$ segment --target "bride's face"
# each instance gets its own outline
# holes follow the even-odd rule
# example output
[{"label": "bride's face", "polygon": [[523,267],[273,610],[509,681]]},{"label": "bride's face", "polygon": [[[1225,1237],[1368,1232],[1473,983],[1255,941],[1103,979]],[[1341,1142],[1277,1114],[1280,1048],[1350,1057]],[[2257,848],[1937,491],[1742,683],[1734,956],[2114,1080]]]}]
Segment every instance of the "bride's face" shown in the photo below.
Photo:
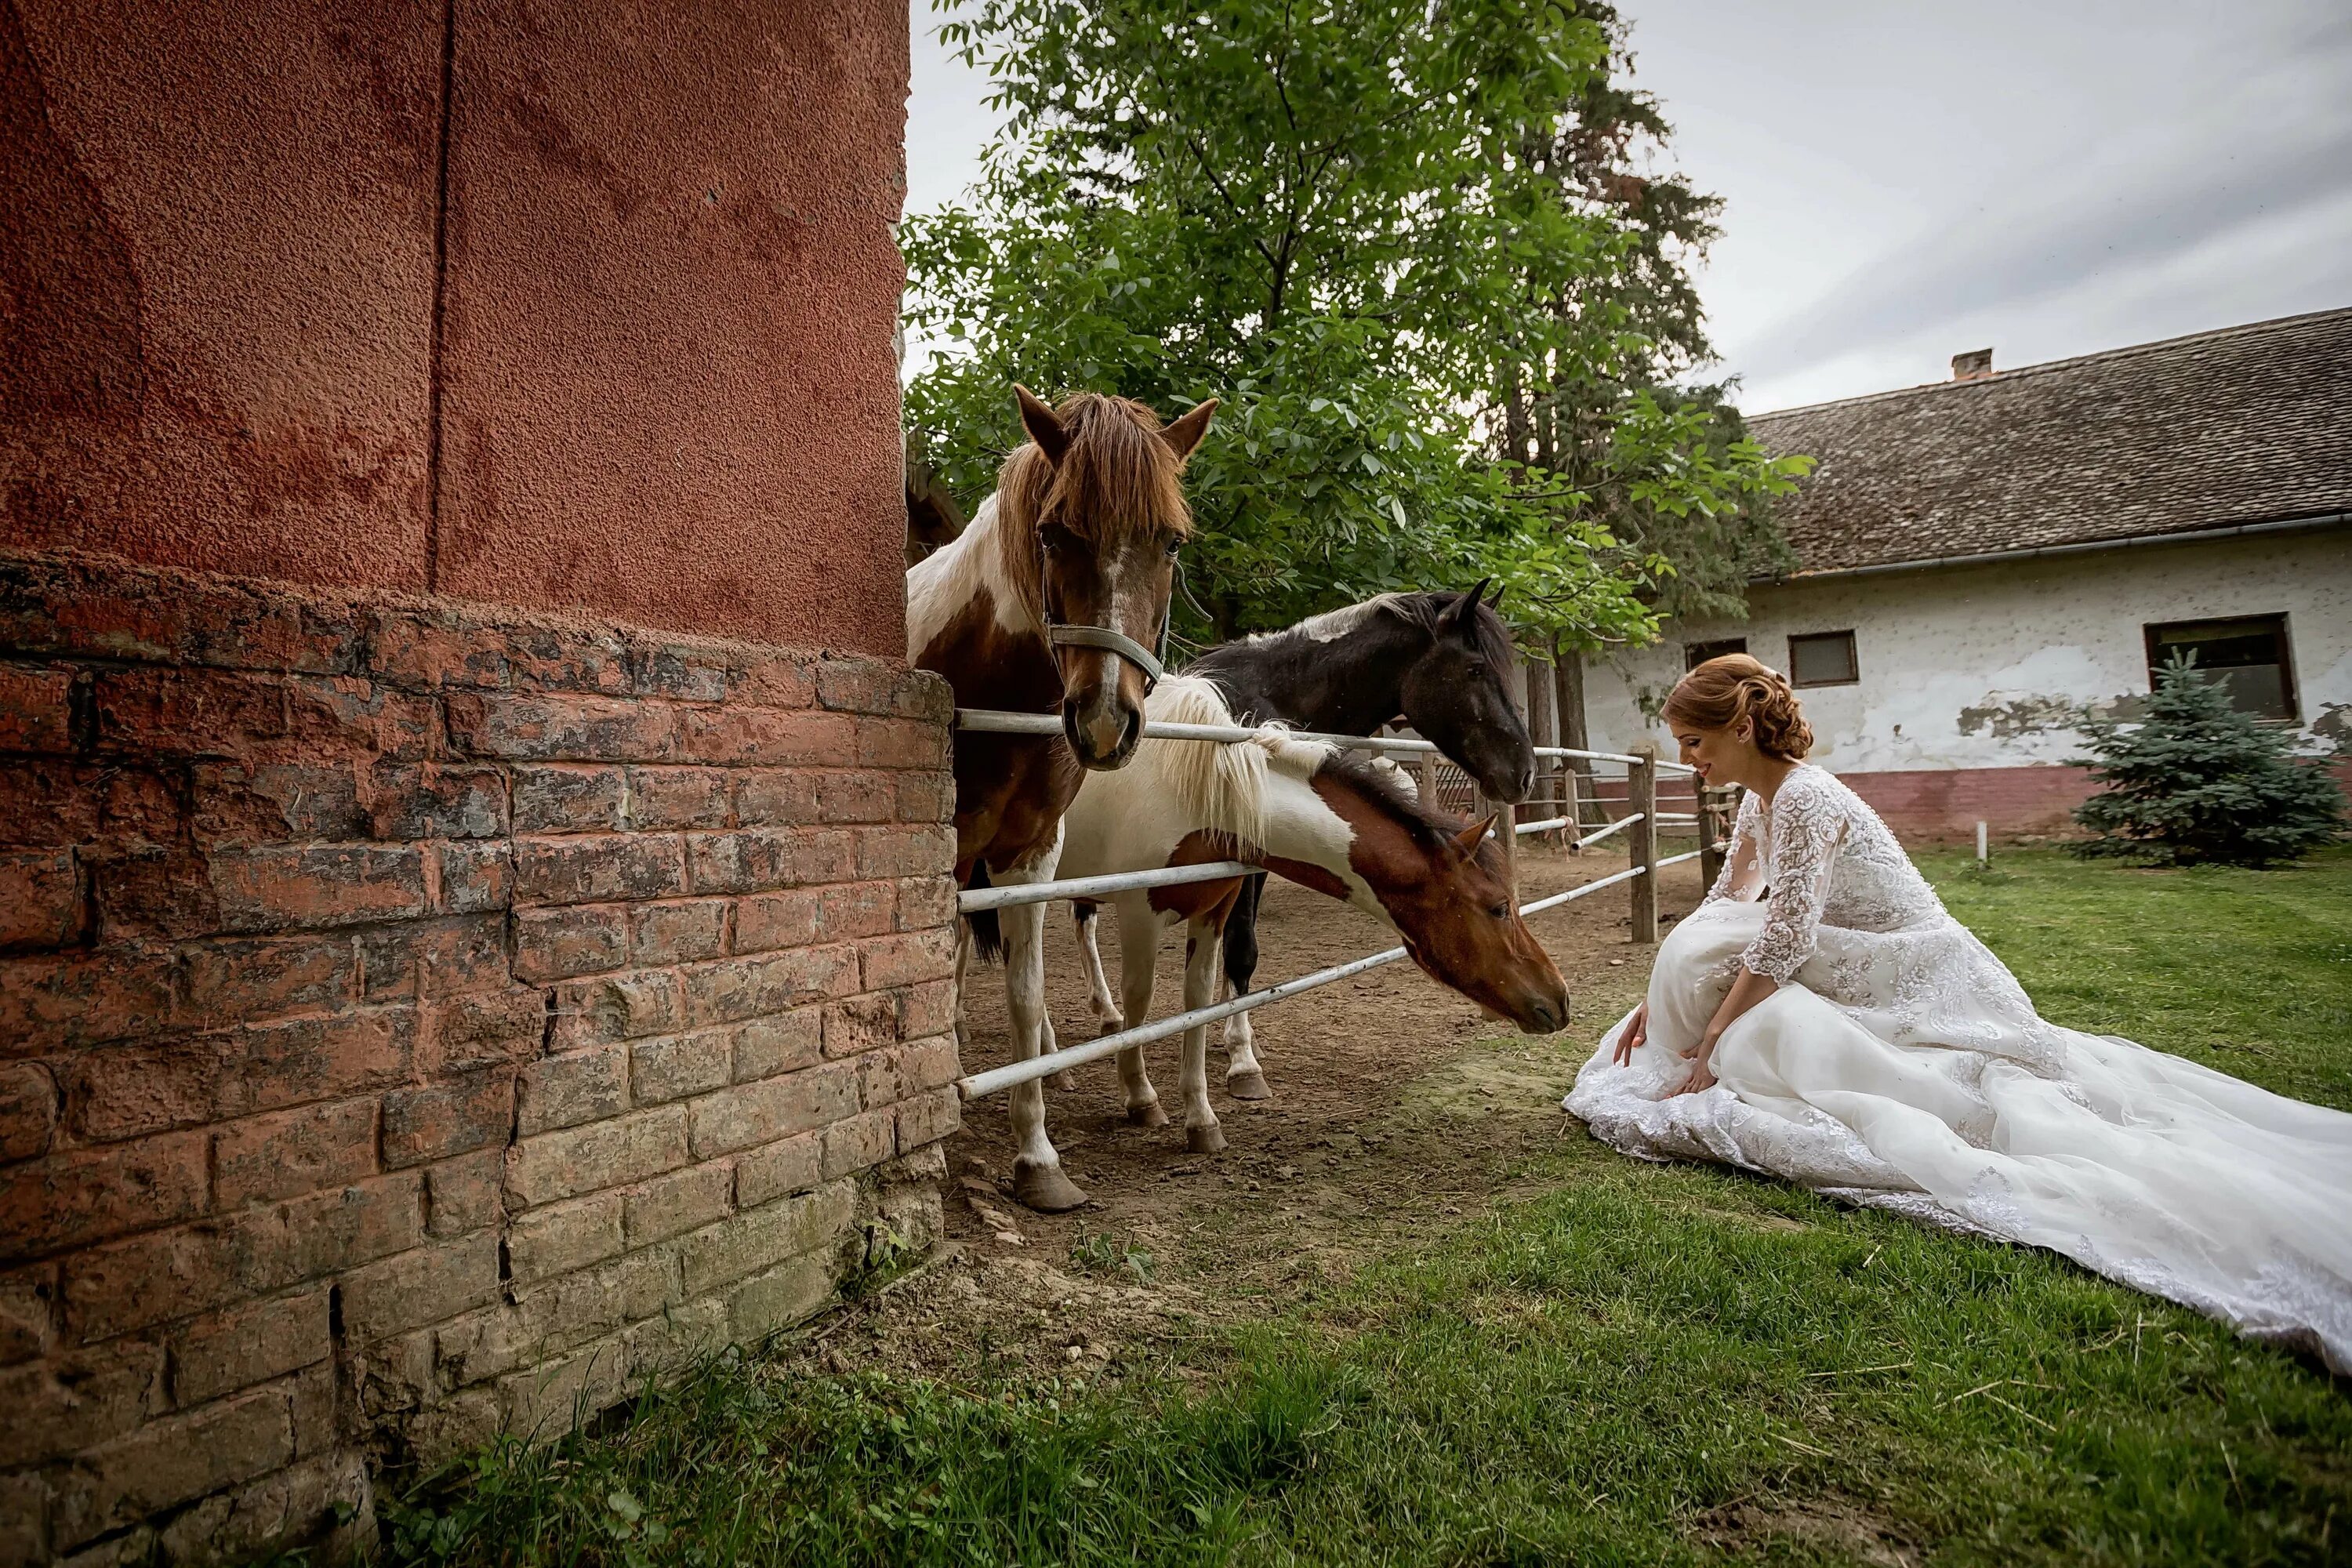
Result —
[{"label": "bride's face", "polygon": [[1745,725],[1725,730],[1708,730],[1685,724],[1674,726],[1682,763],[1695,769],[1703,784],[1717,785],[1738,784],[1753,787],[1756,773],[1764,759],[1753,742],[1751,729]]}]

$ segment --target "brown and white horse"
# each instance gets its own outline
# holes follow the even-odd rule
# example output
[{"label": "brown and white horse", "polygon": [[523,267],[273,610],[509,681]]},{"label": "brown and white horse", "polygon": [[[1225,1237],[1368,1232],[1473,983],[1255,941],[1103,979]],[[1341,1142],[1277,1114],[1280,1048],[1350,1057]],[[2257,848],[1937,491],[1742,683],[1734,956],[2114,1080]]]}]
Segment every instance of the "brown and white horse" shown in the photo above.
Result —
[{"label": "brown and white horse", "polygon": [[[1088,776],[1065,818],[1059,876],[1087,877],[1237,858],[1366,910],[1398,931],[1412,959],[1433,977],[1530,1033],[1556,1032],[1569,1022],[1569,995],[1557,968],[1518,916],[1498,847],[1487,838],[1492,819],[1470,825],[1424,805],[1395,768],[1270,727],[1243,743],[1146,740],[1125,770]],[[1188,925],[1184,1008],[1204,1007],[1213,998],[1221,931],[1243,885],[1238,879],[1118,894],[1126,1020],[1139,1023],[1148,1016],[1160,934],[1180,920]],[[1016,1121],[1015,1194],[1028,1206],[1054,1211],[1085,1201],[1065,1176],[1040,1119]],[[1179,1071],[1190,1151],[1213,1153],[1226,1145],[1207,1093],[1206,1025],[1184,1034]],[[1232,724],[1231,713],[1212,682],[1176,676],[1161,682],[1146,705],[1150,720],[1165,723]],[[1129,1120],[1150,1126],[1167,1122],[1137,1047],[1118,1058]]]},{"label": "brown and white horse", "polygon": [[[1004,462],[998,488],[961,534],[908,572],[908,660],[949,679],[957,707],[1061,714],[1058,738],[960,732],[954,752],[957,885],[1050,880],[1060,845],[1060,820],[1090,770],[1119,769],[1136,749],[1167,616],[1176,553],[1191,528],[1180,475],[1217,407],[1207,400],[1163,428],[1148,406],[1125,399],[1079,392],[1052,409],[1021,387],[1014,388],[1029,441]],[[1043,1000],[1043,905],[1008,906],[993,922],[1006,952],[1008,1006],[1019,1055],[1052,1048]],[[1043,1090],[1034,1083],[1012,1090],[1011,1117],[1043,1139]],[[1074,1193],[1055,1164],[1039,1179],[1041,1196],[1055,1198],[1054,1182]]]}]

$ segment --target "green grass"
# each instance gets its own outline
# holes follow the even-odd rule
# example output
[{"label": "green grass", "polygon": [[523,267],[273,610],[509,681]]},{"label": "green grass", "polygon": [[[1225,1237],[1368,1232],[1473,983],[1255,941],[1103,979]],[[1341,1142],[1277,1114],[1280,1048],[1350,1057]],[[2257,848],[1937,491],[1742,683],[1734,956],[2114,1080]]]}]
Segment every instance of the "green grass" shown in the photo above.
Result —
[{"label": "green grass", "polygon": [[[2309,1364],[2035,1252],[1947,1236],[1719,1170],[1643,1166],[1571,1137],[1526,1162],[1512,1184],[1557,1184],[1228,1337],[1203,1392],[1170,1379],[1118,1389],[779,1376],[733,1360],[646,1401],[625,1427],[539,1450],[495,1449],[394,1506],[392,1558],[421,1562],[1432,1563],[1924,1561],[1972,1563],[2328,1563],[2352,1560],[2352,1399]],[[1956,858],[1931,858],[1928,871],[2059,1022],[2133,1035],[2293,1093],[2352,1104],[2352,856],[2280,872],[2143,872],[2021,851],[1981,877]]]}]

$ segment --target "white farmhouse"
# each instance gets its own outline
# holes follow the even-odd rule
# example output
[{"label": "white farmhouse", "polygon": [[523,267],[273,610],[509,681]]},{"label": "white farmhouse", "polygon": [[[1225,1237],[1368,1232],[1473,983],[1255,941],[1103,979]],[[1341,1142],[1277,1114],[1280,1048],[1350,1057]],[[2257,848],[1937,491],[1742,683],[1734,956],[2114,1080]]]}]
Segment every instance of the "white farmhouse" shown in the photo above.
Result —
[{"label": "white farmhouse", "polygon": [[1963,837],[1979,818],[2008,837],[2062,832],[2088,788],[2075,719],[2085,707],[2126,713],[2176,649],[2225,676],[2240,706],[2300,730],[2309,752],[2336,755],[2340,777],[2352,773],[2352,309],[2302,315],[1996,374],[1988,350],[1956,357],[1951,382],[1759,416],[1750,428],[1774,454],[1810,454],[1819,466],[1781,511],[1800,569],[1751,588],[1748,620],[1672,625],[1661,644],[1592,662],[1585,684],[1590,743],[1616,751],[1645,738],[1670,748],[1656,709],[1685,668],[1720,652],[1745,651],[1792,675],[1818,737],[1814,759],[1839,773],[1907,837]]}]

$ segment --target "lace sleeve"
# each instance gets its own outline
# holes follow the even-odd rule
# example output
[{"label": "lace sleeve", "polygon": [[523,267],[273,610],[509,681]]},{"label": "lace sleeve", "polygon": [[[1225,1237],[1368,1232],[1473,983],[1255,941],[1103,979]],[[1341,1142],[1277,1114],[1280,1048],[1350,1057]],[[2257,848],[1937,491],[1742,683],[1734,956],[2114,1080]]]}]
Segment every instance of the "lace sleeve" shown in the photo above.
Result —
[{"label": "lace sleeve", "polygon": [[1773,802],[1770,828],[1770,883],[1767,917],[1759,935],[1743,952],[1743,963],[1749,971],[1785,984],[1799,972],[1814,949],[1831,861],[1842,835],[1843,820],[1833,795],[1815,788],[1801,771],[1783,783]]},{"label": "lace sleeve", "polygon": [[1701,902],[1702,906],[1721,900],[1746,901],[1754,898],[1760,879],[1757,798],[1752,792],[1745,792],[1738,807],[1733,832],[1719,875]]}]

